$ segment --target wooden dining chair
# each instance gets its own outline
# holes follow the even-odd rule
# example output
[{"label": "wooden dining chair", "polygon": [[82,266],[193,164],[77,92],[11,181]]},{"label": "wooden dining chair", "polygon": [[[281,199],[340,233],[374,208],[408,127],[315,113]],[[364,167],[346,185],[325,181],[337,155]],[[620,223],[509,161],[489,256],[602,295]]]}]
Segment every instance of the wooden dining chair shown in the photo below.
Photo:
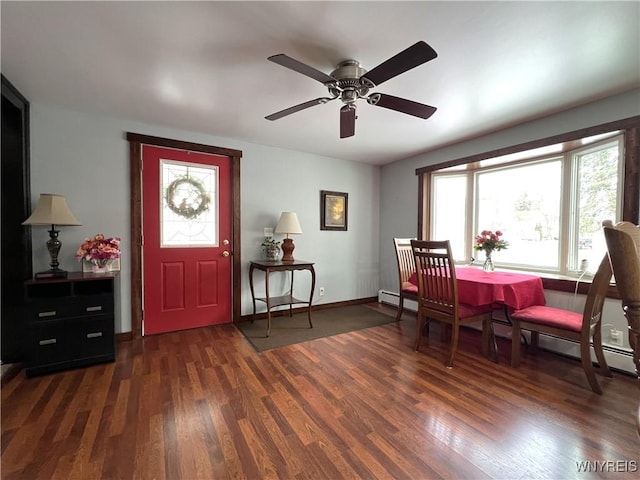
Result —
[{"label": "wooden dining chair", "polygon": [[452,368],[458,344],[459,326],[482,321],[483,339],[491,327],[492,305],[478,307],[461,304],[458,299],[458,286],[456,278],[455,266],[449,241],[438,241],[410,240],[415,263],[418,283],[418,315],[414,351],[419,351],[423,331],[428,322],[433,319],[451,326],[451,341],[450,352],[446,367]]},{"label": "wooden dining chair", "polygon": [[[632,223],[624,222],[615,225],[603,222],[605,239],[617,289],[621,298],[622,308],[628,324],[628,335],[629,343],[633,353],[633,359],[637,375],[640,380],[640,228]],[[636,421],[638,433],[640,436],[640,405],[637,411]]]},{"label": "wooden dining chair", "polygon": [[608,377],[612,376],[605,359],[602,347],[601,324],[604,303],[612,274],[608,257],[605,253],[588,291],[583,313],[547,306],[531,306],[511,313],[512,331],[512,350],[511,367],[518,367],[520,363],[521,338],[521,329],[531,331],[531,348],[536,349],[538,345],[539,333],[543,333],[579,342],[581,362],[590,387],[595,392],[601,395],[602,391],[596,377],[590,351],[592,343],[599,366],[600,373]]},{"label": "wooden dining chair", "polygon": [[411,238],[394,238],[394,243],[396,254],[398,268],[399,288],[399,303],[396,317],[396,321],[400,321],[404,308],[404,302],[406,298],[417,302],[418,294],[417,286],[409,282],[409,279],[415,271],[415,263],[411,247]]}]

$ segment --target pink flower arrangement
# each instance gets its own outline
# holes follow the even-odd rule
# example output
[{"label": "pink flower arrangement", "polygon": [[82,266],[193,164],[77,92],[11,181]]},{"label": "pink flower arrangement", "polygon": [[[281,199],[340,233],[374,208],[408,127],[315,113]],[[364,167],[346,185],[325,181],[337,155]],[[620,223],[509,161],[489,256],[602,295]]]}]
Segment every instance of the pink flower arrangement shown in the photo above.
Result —
[{"label": "pink flower arrangement", "polygon": [[474,241],[475,242],[473,248],[476,250],[484,250],[485,252],[490,254],[494,249],[499,251],[507,248],[509,244],[505,241],[500,238],[504,234],[498,229],[495,233],[490,230],[483,230],[479,235],[475,236]]},{"label": "pink flower arrangement", "polygon": [[82,245],[78,249],[75,255],[79,261],[85,260],[99,266],[103,267],[113,260],[120,258],[121,254],[120,249],[120,237],[106,237],[101,232],[90,239],[86,238]]}]

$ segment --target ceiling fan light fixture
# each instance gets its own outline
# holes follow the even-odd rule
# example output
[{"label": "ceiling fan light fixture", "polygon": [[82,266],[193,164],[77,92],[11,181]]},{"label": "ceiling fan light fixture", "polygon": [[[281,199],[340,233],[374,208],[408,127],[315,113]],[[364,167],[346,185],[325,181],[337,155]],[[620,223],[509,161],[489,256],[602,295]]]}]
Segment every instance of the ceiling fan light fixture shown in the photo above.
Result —
[{"label": "ceiling fan light fixture", "polygon": [[353,104],[359,97],[358,93],[356,90],[352,89],[347,89],[342,92],[342,94],[341,99],[343,103],[348,104]]},{"label": "ceiling fan light fixture", "polygon": [[352,79],[358,79],[368,72],[367,70],[360,66],[359,62],[355,60],[347,60],[338,64],[337,68],[329,75],[337,80]]}]

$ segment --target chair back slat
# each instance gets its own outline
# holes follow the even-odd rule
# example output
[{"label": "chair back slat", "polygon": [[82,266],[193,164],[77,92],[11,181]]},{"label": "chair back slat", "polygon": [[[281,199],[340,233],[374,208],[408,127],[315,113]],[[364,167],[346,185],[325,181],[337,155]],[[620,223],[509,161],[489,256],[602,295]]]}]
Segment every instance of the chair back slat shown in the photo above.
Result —
[{"label": "chair back slat", "polygon": [[445,314],[454,315],[457,308],[457,293],[455,271],[448,241],[412,241],[412,248],[415,259],[418,282],[419,300],[423,308]]},{"label": "chair back slat", "polygon": [[606,297],[612,275],[612,271],[608,256],[609,255],[605,254],[593,279],[587,295],[583,315],[583,324],[582,329],[593,333],[594,330],[599,329]]},{"label": "chair back slat", "polygon": [[[616,224],[615,224],[610,220],[605,220],[602,223],[606,233],[606,228],[610,228],[621,231],[625,233],[630,236],[633,242],[636,251],[639,259],[640,257],[640,226],[628,221],[622,221]],[[615,267],[614,270],[614,276],[615,274]]]},{"label": "chair back slat", "polygon": [[409,281],[410,276],[415,272],[415,264],[413,254],[411,248],[411,238],[394,238],[394,242],[398,267],[399,279],[400,287]]},{"label": "chair back slat", "polygon": [[411,247],[411,238],[394,238],[394,244],[397,262],[399,286],[398,309],[396,317],[396,321],[400,321],[404,310],[404,299],[417,300],[417,295],[414,286],[408,281],[415,271],[415,263]]},{"label": "chair back slat", "polygon": [[613,270],[615,276],[617,289],[624,303],[636,303],[640,302],[640,236],[637,240],[630,234],[640,232],[640,230],[636,225],[625,229],[625,225],[634,225],[629,222],[623,222],[613,227],[604,227],[604,233],[608,248],[608,254]]}]

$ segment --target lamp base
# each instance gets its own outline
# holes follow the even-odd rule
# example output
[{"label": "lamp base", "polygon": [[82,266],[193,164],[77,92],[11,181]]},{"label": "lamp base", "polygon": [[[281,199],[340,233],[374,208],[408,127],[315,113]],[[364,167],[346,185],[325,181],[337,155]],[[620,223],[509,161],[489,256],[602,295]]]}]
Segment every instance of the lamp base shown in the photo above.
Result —
[{"label": "lamp base", "polygon": [[50,270],[36,273],[34,276],[35,280],[42,279],[67,278],[69,272],[62,270],[58,269],[56,270]]},{"label": "lamp base", "polygon": [[282,244],[283,256],[281,260],[283,262],[290,262],[294,261],[293,252],[295,247],[292,239],[288,238],[284,238]]}]

